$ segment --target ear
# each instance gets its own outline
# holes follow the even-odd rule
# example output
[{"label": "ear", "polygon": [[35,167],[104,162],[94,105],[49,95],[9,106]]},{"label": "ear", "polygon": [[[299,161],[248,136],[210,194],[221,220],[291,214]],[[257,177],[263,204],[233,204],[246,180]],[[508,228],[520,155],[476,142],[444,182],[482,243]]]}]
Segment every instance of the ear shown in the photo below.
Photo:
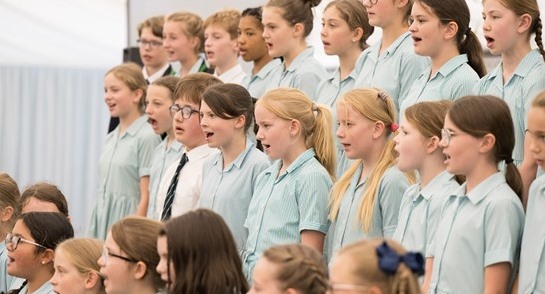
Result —
[{"label": "ear", "polygon": [[296,137],[300,132],[300,123],[298,120],[292,119],[290,123],[290,137]]},{"label": "ear", "polygon": [[91,289],[95,287],[99,282],[101,278],[100,277],[98,273],[93,271],[91,271],[87,273],[85,280],[84,288],[87,289]]},{"label": "ear", "polygon": [[409,6],[409,0],[395,0],[395,4],[394,2],[396,8],[400,8],[398,9],[405,8],[408,4]]},{"label": "ear", "polygon": [[235,128],[243,128],[245,124],[246,119],[245,115],[242,115],[238,116],[235,120]]},{"label": "ear", "polygon": [[293,33],[293,37],[298,38],[304,35],[304,25],[301,23],[296,23],[293,27],[292,29]]},{"label": "ear", "polygon": [[45,265],[51,262],[53,262],[54,256],[54,251],[51,249],[46,249],[45,251],[41,253],[41,255],[40,262]]},{"label": "ear", "polygon": [[363,38],[364,33],[363,29],[358,27],[352,33],[352,40],[356,40],[355,43],[359,43],[359,41],[362,37]]},{"label": "ear", "polygon": [[427,143],[425,144],[426,148],[426,153],[430,154],[436,151],[439,147],[439,142],[442,140],[438,137],[436,136],[430,137],[432,138],[427,139]]},{"label": "ear", "polygon": [[532,22],[532,18],[529,14],[525,13],[519,17],[519,24],[517,30],[518,33],[525,33],[525,32],[530,30],[531,28]]},{"label": "ear", "polygon": [[138,261],[135,266],[134,274],[134,278],[137,280],[141,280],[145,277],[147,270],[147,266],[144,262],[140,261]]},{"label": "ear", "polygon": [[191,38],[190,43],[191,47],[195,50],[193,51],[197,51],[198,44],[200,43],[200,38],[196,36],[192,38]]},{"label": "ear", "polygon": [[3,209],[2,209],[0,214],[0,218],[2,222],[6,222],[10,220],[11,219],[13,215],[14,209],[12,206],[8,206]]},{"label": "ear", "polygon": [[384,133],[386,131],[386,127],[383,121],[378,121],[374,123],[372,135],[373,135],[373,139],[377,139],[381,137]]},{"label": "ear", "polygon": [[450,21],[446,26],[444,35],[444,39],[447,40],[456,39],[457,31],[458,33],[459,28],[457,23],[453,21]]},{"label": "ear", "polygon": [[134,91],[134,93],[133,102],[139,105],[140,105],[141,98],[143,95],[144,94],[142,89],[138,89]]},{"label": "ear", "polygon": [[491,151],[489,150],[492,150],[495,144],[496,140],[495,136],[493,134],[487,133],[482,139],[481,146],[480,144],[479,151],[483,153],[487,153]]}]

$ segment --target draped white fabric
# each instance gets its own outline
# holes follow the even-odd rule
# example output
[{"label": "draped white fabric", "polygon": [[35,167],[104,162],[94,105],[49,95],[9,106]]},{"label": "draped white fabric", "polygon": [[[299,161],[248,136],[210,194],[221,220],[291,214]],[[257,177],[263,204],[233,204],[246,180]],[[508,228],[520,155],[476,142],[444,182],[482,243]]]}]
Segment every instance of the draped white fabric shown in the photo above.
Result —
[{"label": "draped white fabric", "polygon": [[58,185],[68,199],[72,222],[76,231],[80,235],[85,232],[86,222],[96,194],[98,164],[98,157],[106,134],[109,117],[103,101],[103,78],[105,70],[44,68],[5,66],[0,67],[0,170],[6,171],[19,183],[21,191],[26,185],[39,181],[47,181]]}]

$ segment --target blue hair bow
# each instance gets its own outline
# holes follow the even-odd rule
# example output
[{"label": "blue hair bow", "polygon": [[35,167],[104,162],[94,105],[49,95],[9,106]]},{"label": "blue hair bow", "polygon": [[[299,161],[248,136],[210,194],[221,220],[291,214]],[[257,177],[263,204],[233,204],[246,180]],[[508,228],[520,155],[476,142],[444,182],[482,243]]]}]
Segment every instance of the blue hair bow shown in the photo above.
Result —
[{"label": "blue hair bow", "polygon": [[409,252],[404,255],[400,255],[387,245],[385,241],[376,249],[377,254],[379,258],[379,268],[387,274],[394,275],[401,261],[406,264],[414,274],[420,275],[424,274],[424,259],[421,253],[415,252]]}]

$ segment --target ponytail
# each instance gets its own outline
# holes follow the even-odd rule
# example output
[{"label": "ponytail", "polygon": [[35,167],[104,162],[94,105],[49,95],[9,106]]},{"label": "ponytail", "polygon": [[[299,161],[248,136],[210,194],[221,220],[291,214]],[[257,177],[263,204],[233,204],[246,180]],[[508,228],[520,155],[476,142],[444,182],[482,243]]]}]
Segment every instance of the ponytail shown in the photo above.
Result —
[{"label": "ponytail", "polygon": [[523,201],[522,197],[523,193],[523,185],[521,176],[519,171],[515,164],[513,163],[512,159],[509,159],[505,161],[506,165],[505,170],[505,178],[507,183],[510,187],[517,195],[521,201],[522,202]]},{"label": "ponytail", "polygon": [[417,279],[415,279],[415,276],[411,270],[404,264],[400,264],[396,272],[392,278],[392,289],[391,293],[402,294],[415,294],[420,293],[421,289]]},{"label": "ponytail", "polygon": [[542,22],[540,17],[538,16],[535,26],[535,42],[537,45],[540,53],[544,59],[545,61],[545,52],[542,40]]},{"label": "ponytail", "polygon": [[474,32],[469,28],[468,28],[466,32],[465,37],[463,41],[459,43],[459,51],[463,54],[467,54],[468,58],[468,63],[478,75],[481,78],[486,75],[486,67],[483,58],[482,59],[483,53],[482,46]]},{"label": "ponytail", "polygon": [[332,116],[329,109],[326,106],[322,105],[313,104],[313,110],[316,111],[316,123],[313,131],[307,138],[307,146],[312,147],[315,149],[316,156],[318,160],[326,169],[332,179],[335,179],[335,166],[336,162],[335,155],[335,151],[333,133],[331,128],[332,122]]}]

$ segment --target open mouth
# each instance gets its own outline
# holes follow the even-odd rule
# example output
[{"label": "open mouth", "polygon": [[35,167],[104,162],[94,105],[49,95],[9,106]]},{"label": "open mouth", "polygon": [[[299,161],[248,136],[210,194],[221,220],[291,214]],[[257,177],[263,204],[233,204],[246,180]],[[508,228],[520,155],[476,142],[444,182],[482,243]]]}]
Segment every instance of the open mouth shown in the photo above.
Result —
[{"label": "open mouth", "polygon": [[213,132],[205,132],[205,137],[207,140],[211,138],[214,134]]},{"label": "open mouth", "polygon": [[496,39],[494,39],[490,37],[485,36],[486,41],[487,45],[487,47],[488,47],[492,46],[495,40]]},{"label": "open mouth", "polygon": [[416,37],[412,37],[412,38],[414,42],[414,43],[418,43],[418,42],[422,41],[422,38]]},{"label": "open mouth", "polygon": [[158,121],[152,118],[148,118],[148,123],[150,123],[153,128],[157,127],[158,122],[156,122]]}]

